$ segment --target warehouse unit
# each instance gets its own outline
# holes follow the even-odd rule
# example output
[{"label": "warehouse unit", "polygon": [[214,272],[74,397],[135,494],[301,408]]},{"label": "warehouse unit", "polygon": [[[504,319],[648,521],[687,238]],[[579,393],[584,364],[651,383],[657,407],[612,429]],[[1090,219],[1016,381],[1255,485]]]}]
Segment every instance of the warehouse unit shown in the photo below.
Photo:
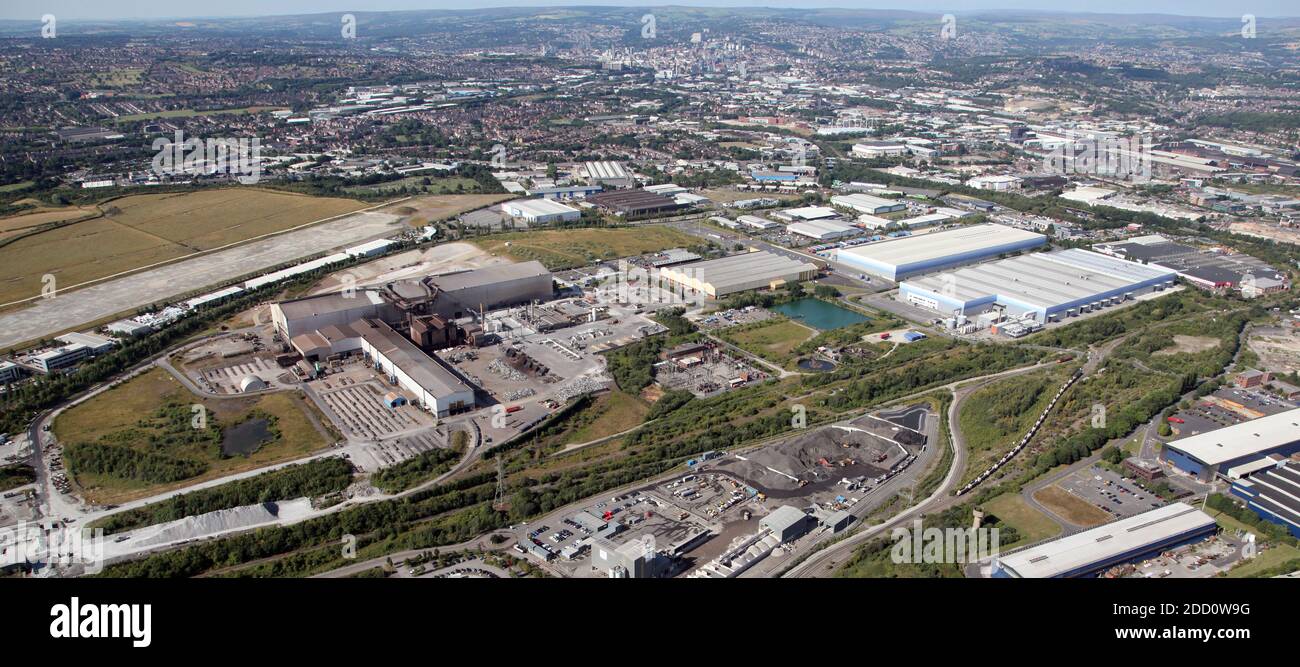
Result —
[{"label": "warehouse unit", "polygon": [[780,223],[762,217],[751,215],[742,215],[737,218],[737,222],[751,229],[762,232],[775,230],[781,227]]},{"label": "warehouse unit", "polygon": [[359,289],[351,292],[340,292],[293,299],[273,304],[271,310],[273,325],[284,341],[290,341],[300,335],[316,331],[331,325],[345,325],[358,319],[375,317],[389,321],[396,321],[400,312],[391,304],[385,301],[377,291]]},{"label": "warehouse unit", "polygon": [[545,224],[578,220],[582,214],[579,210],[550,199],[540,198],[505,202],[500,205],[501,210],[511,217],[523,220],[531,224]]},{"label": "warehouse unit", "polygon": [[892,280],[995,257],[1000,254],[1030,249],[1047,244],[1047,239],[1044,235],[994,223],[988,223],[892,240],[840,250],[837,254],[838,262]]},{"label": "warehouse unit", "polygon": [[808,532],[813,526],[815,520],[798,508],[788,505],[782,505],[760,520],[760,527],[770,531],[782,544],[794,541]]},{"label": "warehouse unit", "polygon": [[350,326],[360,337],[362,351],[368,358],[375,370],[386,375],[401,388],[416,396],[416,404],[441,417],[474,408],[474,389],[434,357],[429,356],[382,321],[375,319],[355,321]]},{"label": "warehouse unit", "polygon": [[584,163],[579,171],[591,185],[606,185],[617,188],[629,187],[634,184],[634,179],[621,162],[609,161],[594,161]]},{"label": "warehouse unit", "polygon": [[836,206],[851,209],[857,212],[875,215],[903,210],[907,207],[901,200],[889,199],[858,193],[845,195],[839,195],[831,197],[831,203]]},{"label": "warehouse unit", "polygon": [[1294,537],[1300,538],[1300,464],[1293,461],[1270,459],[1266,461],[1267,468],[1234,483],[1230,492],[1246,502],[1248,507],[1263,519],[1282,526]]},{"label": "warehouse unit", "polygon": [[1138,561],[1178,546],[1203,539],[1217,531],[1215,520],[1207,514],[1185,503],[1178,502],[1004,556],[995,560],[993,578],[1083,578],[1095,576],[1114,566]]},{"label": "warehouse unit", "polygon": [[902,282],[899,287],[899,299],[944,314],[974,315],[996,309],[1013,318],[1029,316],[1041,323],[1059,320],[1126,301],[1148,292],[1172,286],[1177,278],[1173,271],[1158,267],[1141,265],[1081,249],[1069,249],[1054,253],[1035,253],[960,269],[949,273],[925,276]]},{"label": "warehouse unit", "polygon": [[643,190],[618,190],[594,194],[587,197],[587,202],[616,215],[633,217],[652,215],[680,210],[687,206],[679,203],[675,199]]},{"label": "warehouse unit", "polygon": [[759,251],[665,268],[660,271],[660,279],[683,288],[703,293],[713,298],[747,290],[775,288],[787,283],[812,279],[818,273],[818,267],[814,264],[763,251]]},{"label": "warehouse unit", "polygon": [[798,235],[818,241],[832,241],[859,235],[863,233],[860,229],[841,223],[829,220],[809,220],[809,221],[793,223],[787,226],[787,231],[792,234]]},{"label": "warehouse unit", "polygon": [[1300,407],[1166,443],[1160,454],[1161,458],[1186,473],[1207,480],[1220,476],[1228,476],[1229,469],[1266,458],[1273,453],[1287,456],[1300,451]]}]

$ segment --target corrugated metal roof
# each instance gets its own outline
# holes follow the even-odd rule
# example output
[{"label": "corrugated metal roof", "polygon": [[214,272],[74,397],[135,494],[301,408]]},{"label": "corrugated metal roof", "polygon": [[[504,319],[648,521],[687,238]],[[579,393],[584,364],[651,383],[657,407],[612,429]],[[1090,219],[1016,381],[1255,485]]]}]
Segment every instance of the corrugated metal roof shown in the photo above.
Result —
[{"label": "corrugated metal roof", "polygon": [[950,256],[979,251],[995,252],[1000,248],[1035,241],[1046,243],[1046,237],[1041,234],[993,223],[986,223],[919,235],[841,250],[839,254],[859,257],[896,267],[943,259]]},{"label": "corrugated metal roof", "polygon": [[1175,278],[1175,272],[1129,262],[1081,249],[1069,249],[1055,253],[1037,253],[964,268],[941,275],[932,275],[906,281],[904,285],[939,293],[951,289],[950,297],[958,301],[971,301],[991,296],[1014,299],[1025,304],[1047,308],[1130,287],[1149,280],[1164,278],[1171,280]]},{"label": "corrugated metal roof", "polygon": [[1202,530],[1215,524],[1213,517],[1184,503],[1173,503],[1163,507],[1001,557],[999,561],[1001,566],[1024,578],[1048,578],[1073,572],[1178,536]]},{"label": "corrugated metal roof", "polygon": [[1275,448],[1300,441],[1300,407],[1288,411],[1266,416],[1170,442],[1167,446],[1190,455],[1208,465],[1215,465],[1254,454],[1262,453]]}]

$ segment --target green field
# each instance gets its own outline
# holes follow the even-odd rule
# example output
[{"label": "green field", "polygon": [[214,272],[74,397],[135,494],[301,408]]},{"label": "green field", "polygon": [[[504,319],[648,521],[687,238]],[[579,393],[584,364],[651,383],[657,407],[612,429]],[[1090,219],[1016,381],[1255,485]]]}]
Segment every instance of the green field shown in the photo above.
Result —
[{"label": "green field", "polygon": [[[459,186],[459,193],[477,193],[480,189],[479,184],[472,179],[459,177],[420,176],[412,176],[393,181],[385,182],[372,185],[352,186],[343,189],[350,194],[367,194],[393,192],[399,191],[405,188],[411,188],[432,194],[457,194]],[[427,177],[429,185],[423,184]]]},{"label": "green field", "polygon": [[[104,277],[303,225],[363,208],[366,204],[349,199],[321,198],[249,188],[230,188],[166,194],[132,195],[98,205],[100,216],[25,236],[0,247],[0,304],[40,295],[43,275],[53,275],[60,289]],[[0,231],[10,224],[48,223],[47,215],[66,216],[94,215],[71,208],[49,213],[37,213],[0,220]]]},{"label": "green field", "polygon": [[1020,537],[1014,542],[999,545],[1002,550],[1024,544],[1030,544],[1058,535],[1061,531],[1060,526],[1040,511],[1030,507],[1018,493],[1007,493],[983,503],[983,509],[994,515],[1002,522],[1016,529]]},{"label": "green field", "polygon": [[[52,430],[64,447],[65,461],[93,458],[99,467],[92,471],[79,470],[69,462],[69,473],[90,503],[118,503],[308,455],[328,444],[327,435],[319,432],[307,415],[313,410],[295,393],[285,392],[235,398],[200,398],[187,391],[166,371],[155,368],[60,414]],[[274,438],[249,455],[223,456],[220,450],[221,430],[255,417],[268,417],[274,421]],[[194,429],[192,405],[204,405],[209,430]],[[117,457],[107,462],[99,460],[107,456]]]},{"label": "green field", "polygon": [[1231,569],[1226,575],[1231,578],[1247,578],[1256,576],[1260,573],[1288,562],[1300,559],[1300,550],[1288,544],[1273,543],[1266,548],[1261,550],[1255,558]]},{"label": "green field", "polygon": [[552,270],[569,269],[609,260],[675,248],[700,244],[700,239],[670,227],[648,225],[634,228],[550,230],[503,234],[469,241],[495,255],[505,255],[517,261],[538,260]]},{"label": "green field", "polygon": [[563,444],[580,444],[625,431],[640,424],[649,410],[649,406],[643,400],[621,391],[612,391],[596,400],[592,406],[575,418],[575,422],[564,438]]},{"label": "green field", "polygon": [[792,360],[794,350],[817,332],[792,320],[781,319],[763,323],[752,328],[746,328],[736,331],[726,331],[721,335],[725,340],[762,358],[782,366]]},{"label": "green field", "polygon": [[959,416],[960,427],[969,451],[968,463],[962,478],[963,484],[971,480],[1013,448],[1034,423],[1064,380],[1065,370],[1056,370],[1022,375],[997,381],[975,391],[962,404]]}]

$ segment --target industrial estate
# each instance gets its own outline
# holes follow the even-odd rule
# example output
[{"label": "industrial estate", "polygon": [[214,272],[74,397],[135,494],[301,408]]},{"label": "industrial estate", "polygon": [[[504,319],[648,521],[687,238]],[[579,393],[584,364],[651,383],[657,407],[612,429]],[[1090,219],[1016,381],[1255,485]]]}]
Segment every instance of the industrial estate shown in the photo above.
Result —
[{"label": "industrial estate", "polygon": [[[4,577],[653,578],[1219,578],[1300,576],[1300,142],[1295,117],[1300,19],[1272,19],[1242,48],[1235,20],[1062,13],[1022,23],[1001,13],[958,18],[950,35],[937,15],[906,11],[583,7],[579,8],[365,13],[347,35],[347,15],[276,16],[236,25],[213,17],[178,34],[167,21],[61,22],[55,39],[18,20],[0,26],[1,79],[15,104],[0,105],[0,572]],[[956,536],[959,552],[923,544],[932,529]],[[1097,50],[1053,46],[1065,34],[1089,34]],[[67,545],[95,539],[93,558]]]}]

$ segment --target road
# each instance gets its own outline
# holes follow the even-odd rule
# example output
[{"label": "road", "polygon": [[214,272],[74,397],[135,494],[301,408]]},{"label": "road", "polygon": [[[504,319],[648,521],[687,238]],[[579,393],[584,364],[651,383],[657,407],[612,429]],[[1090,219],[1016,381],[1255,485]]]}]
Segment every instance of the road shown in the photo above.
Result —
[{"label": "road", "polygon": [[949,495],[959,487],[962,474],[966,468],[967,448],[958,417],[962,405],[972,392],[994,380],[1009,376],[1027,373],[1044,368],[1045,364],[1032,365],[953,383],[943,386],[954,395],[948,411],[949,428],[952,435],[950,446],[953,452],[953,460],[948,472],[938,488],[928,497],[881,524],[862,530],[814,554],[782,575],[788,578],[811,578],[825,575],[829,571],[833,572],[851,557],[856,547],[901,524],[931,512],[945,509],[961,499]]}]

